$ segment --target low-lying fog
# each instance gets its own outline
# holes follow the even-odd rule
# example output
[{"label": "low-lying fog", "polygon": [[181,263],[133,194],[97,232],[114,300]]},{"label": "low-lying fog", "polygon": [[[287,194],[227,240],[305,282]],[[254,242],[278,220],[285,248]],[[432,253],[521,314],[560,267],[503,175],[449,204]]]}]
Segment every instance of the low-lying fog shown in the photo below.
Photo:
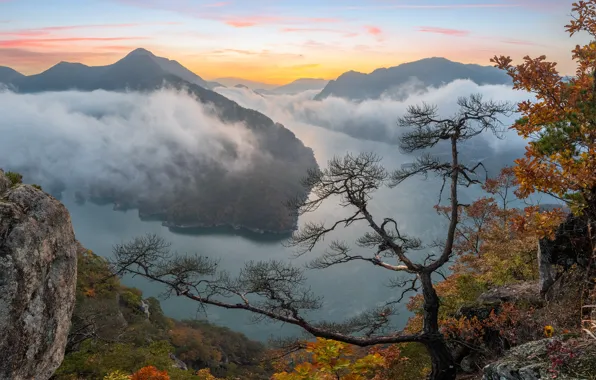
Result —
[{"label": "low-lying fog", "polygon": [[[90,93],[71,92],[18,95],[5,91],[0,93],[0,162],[4,169],[23,167],[35,168],[29,181],[44,184],[59,180],[67,189],[62,200],[70,211],[78,239],[88,248],[108,257],[113,244],[150,232],[158,233],[170,241],[177,251],[192,251],[220,259],[221,267],[235,272],[248,260],[288,259],[293,251],[271,237],[252,239],[241,234],[206,233],[199,235],[173,234],[156,222],[141,222],[136,211],[116,212],[109,206],[76,203],[71,187],[98,181],[117,181],[123,178],[113,173],[124,173],[135,180],[121,186],[135,186],[143,192],[143,176],[134,174],[139,164],[162,166],[169,159],[168,142],[193,142],[186,145],[203,147],[194,153],[201,155],[219,154],[222,144],[233,143],[251,156],[251,134],[241,125],[226,126],[206,115],[201,106],[186,96],[166,90],[150,95],[109,93],[101,91]],[[222,88],[217,91],[245,107],[256,109],[284,125],[313,150],[320,167],[333,156],[373,150],[390,170],[412,161],[412,157],[401,154],[394,143],[400,135],[395,122],[408,105],[424,101],[437,105],[444,116],[454,112],[457,97],[481,92],[487,99],[517,101],[531,97],[503,86],[480,86],[468,81],[456,81],[444,87],[413,95],[403,103],[389,98],[356,104],[342,99],[331,98],[318,102],[309,100],[314,94],[308,92],[292,96],[262,96],[246,89]],[[347,317],[400,294],[383,286],[392,274],[366,263],[350,263],[321,271],[310,271],[309,276],[312,289],[325,297],[325,308],[311,316],[338,319]],[[433,210],[441,183],[432,178],[426,181],[417,178],[394,189],[383,189],[375,194],[371,210],[377,218],[392,217],[398,220],[403,231],[427,240],[442,236],[443,221]],[[512,132],[507,132],[505,141],[489,135],[479,137],[473,144],[497,167],[512,163],[512,159],[523,154],[523,141]],[[290,331],[279,325],[251,325],[248,313],[222,310],[211,307],[208,311],[210,321],[244,332],[251,338],[264,339],[271,335]],[[165,312],[175,318],[205,317],[190,300],[173,298],[162,302]],[[321,253],[334,238],[350,242],[368,229],[361,223],[335,233],[312,252],[295,262],[300,263]],[[300,224],[312,220],[331,222],[345,213],[343,209],[332,202],[299,220]],[[147,296],[157,296],[163,288],[134,277],[124,282],[142,288]],[[477,189],[465,189],[462,193],[463,201],[470,200],[480,195]],[[226,164],[236,167],[247,160],[239,158]],[[507,127],[514,121],[512,117],[503,121]],[[405,311],[399,322],[407,318]]]}]

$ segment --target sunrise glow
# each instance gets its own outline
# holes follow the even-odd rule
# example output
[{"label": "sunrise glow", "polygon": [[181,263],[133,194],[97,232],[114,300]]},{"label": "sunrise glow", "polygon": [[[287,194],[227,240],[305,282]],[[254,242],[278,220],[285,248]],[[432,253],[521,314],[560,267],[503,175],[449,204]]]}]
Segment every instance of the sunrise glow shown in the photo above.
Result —
[{"label": "sunrise glow", "polygon": [[455,61],[487,65],[494,54],[504,54],[519,59],[528,54],[535,56],[545,54],[551,59],[559,62],[559,69],[566,74],[573,72],[569,51],[576,44],[563,32],[572,0],[425,0],[421,1],[377,0],[363,1],[341,0],[253,0],[249,1],[183,0],[0,0],[0,65],[11,67],[25,74],[40,73],[60,61],[80,62],[89,65],[100,65],[113,63],[135,48],[144,47],[161,56],[176,60],[206,79],[233,76],[268,83],[282,84],[303,77],[332,79],[349,70],[365,72],[431,56],[441,56]]}]

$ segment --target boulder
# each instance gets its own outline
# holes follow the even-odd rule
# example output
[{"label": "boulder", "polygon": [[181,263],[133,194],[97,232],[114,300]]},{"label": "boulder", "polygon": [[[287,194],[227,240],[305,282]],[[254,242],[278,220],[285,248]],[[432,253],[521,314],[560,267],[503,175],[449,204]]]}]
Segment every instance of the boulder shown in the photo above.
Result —
[{"label": "boulder", "polygon": [[539,294],[539,286],[536,282],[530,281],[529,281],[499,286],[493,288],[483,293],[478,298],[476,302],[483,305],[498,304],[505,302],[517,303],[521,302],[536,306],[542,306],[544,303]]},{"label": "boulder", "polygon": [[570,341],[566,343],[574,353],[573,357],[563,366],[553,368],[549,355],[558,355],[549,347],[549,343],[554,343],[558,338],[548,338],[527,343],[513,348],[501,359],[484,367],[482,380],[540,380],[549,379],[570,380],[585,380],[596,372],[596,341]]},{"label": "boulder", "polygon": [[77,268],[76,241],[68,211],[59,201],[33,186],[18,184],[14,187],[0,169],[0,379],[28,379],[48,380],[62,362],[74,306]]},{"label": "boulder", "polygon": [[141,310],[145,315],[147,319],[149,319],[151,314],[150,313],[150,307],[149,303],[145,300],[142,299],[141,302],[140,308]]}]

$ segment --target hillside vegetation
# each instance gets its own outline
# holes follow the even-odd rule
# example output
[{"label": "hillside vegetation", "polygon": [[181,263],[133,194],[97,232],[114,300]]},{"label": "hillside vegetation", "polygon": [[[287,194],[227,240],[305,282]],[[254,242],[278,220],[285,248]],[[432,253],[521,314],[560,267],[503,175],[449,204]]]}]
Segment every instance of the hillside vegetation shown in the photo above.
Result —
[{"label": "hillside vegetation", "polygon": [[[78,253],[78,270],[76,303],[64,361],[53,377],[57,380],[96,379],[100,380],[116,372],[131,375],[145,367],[152,366],[157,370],[167,372],[170,379],[208,379],[207,374],[230,379],[267,379],[267,367],[260,363],[266,350],[262,344],[248,339],[242,334],[199,320],[178,321],[165,316],[157,299],[153,298],[144,299],[141,290],[124,286],[111,271],[106,260],[81,246]],[[200,370],[202,375],[196,375]]]}]

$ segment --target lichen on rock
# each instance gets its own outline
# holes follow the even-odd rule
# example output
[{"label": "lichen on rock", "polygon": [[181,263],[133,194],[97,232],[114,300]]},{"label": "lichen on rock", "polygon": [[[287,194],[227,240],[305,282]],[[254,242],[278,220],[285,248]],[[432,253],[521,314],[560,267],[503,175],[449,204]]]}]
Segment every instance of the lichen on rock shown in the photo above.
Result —
[{"label": "lichen on rock", "polygon": [[28,379],[45,380],[50,378],[62,361],[75,300],[76,275],[77,270],[76,241],[68,211],[59,201],[33,186],[21,184],[14,186],[0,169],[0,379]]}]

